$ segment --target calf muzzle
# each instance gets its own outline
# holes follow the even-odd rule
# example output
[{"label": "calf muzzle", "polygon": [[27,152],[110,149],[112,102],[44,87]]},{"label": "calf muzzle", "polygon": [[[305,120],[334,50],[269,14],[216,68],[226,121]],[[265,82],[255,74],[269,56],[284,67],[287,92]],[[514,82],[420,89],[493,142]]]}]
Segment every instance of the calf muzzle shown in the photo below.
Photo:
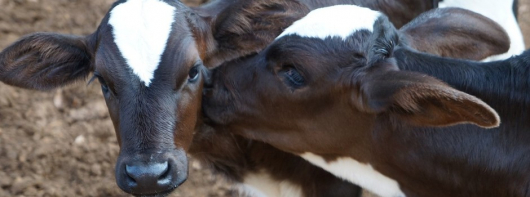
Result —
[{"label": "calf muzzle", "polygon": [[188,169],[186,156],[180,151],[169,151],[165,153],[141,154],[127,154],[131,156],[120,154],[116,168],[116,180],[119,187],[124,191],[131,194],[144,196],[155,195],[161,195],[170,193],[180,185],[187,179]]}]

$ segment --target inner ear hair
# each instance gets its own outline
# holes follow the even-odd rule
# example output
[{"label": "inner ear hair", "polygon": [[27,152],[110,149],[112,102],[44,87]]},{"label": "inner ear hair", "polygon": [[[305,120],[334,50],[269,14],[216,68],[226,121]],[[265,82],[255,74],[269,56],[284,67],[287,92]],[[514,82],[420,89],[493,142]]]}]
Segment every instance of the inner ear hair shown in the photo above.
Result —
[{"label": "inner ear hair", "polygon": [[449,126],[464,123],[471,123],[484,128],[491,128],[499,126],[501,120],[495,110],[481,100],[468,94],[450,89],[446,87],[434,86],[431,87],[427,86],[420,87],[421,86],[407,88],[395,95],[396,101],[400,105],[393,105],[395,110],[399,110],[398,115],[402,118],[406,118],[411,124],[422,126]]},{"label": "inner ear hair", "polygon": [[372,113],[388,113],[393,116],[400,118],[401,121],[417,126],[448,126],[465,123],[471,123],[486,128],[497,127],[500,123],[500,119],[496,111],[483,101],[473,96],[455,89],[432,77],[419,73],[400,71],[391,71],[385,72],[383,71],[372,75],[368,81],[364,82],[363,91],[365,104]]}]

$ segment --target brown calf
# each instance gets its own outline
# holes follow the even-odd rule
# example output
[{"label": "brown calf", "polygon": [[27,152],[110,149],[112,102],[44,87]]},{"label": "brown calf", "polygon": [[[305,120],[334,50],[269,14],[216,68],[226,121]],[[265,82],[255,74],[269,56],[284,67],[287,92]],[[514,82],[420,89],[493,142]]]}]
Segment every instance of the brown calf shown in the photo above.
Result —
[{"label": "brown calf", "polygon": [[[212,88],[203,99],[203,109],[208,119],[207,123],[220,132],[230,132],[270,144],[282,150],[296,154],[337,176],[383,196],[528,196],[529,172],[526,146],[530,140],[530,122],[525,110],[530,99],[524,93],[530,87],[528,78],[529,52],[506,61],[484,64],[439,58],[410,51],[400,40],[407,37],[399,33],[381,13],[353,6],[336,6],[312,12],[287,29],[268,47],[256,55],[222,65],[213,74]],[[335,28],[323,33],[314,27],[325,29],[329,22],[317,19],[333,17],[352,12],[363,13],[364,18],[347,21],[352,25],[345,29]],[[434,12],[432,16],[456,16],[464,11],[456,9],[442,9]],[[414,72],[400,71],[398,67],[424,72],[440,77],[461,90],[455,89],[432,77]],[[477,95],[496,108],[504,121],[499,128],[486,130],[500,125],[499,116],[489,105],[463,91]],[[441,40],[433,40],[430,44],[438,47]],[[482,28],[489,34],[497,30]]]}]

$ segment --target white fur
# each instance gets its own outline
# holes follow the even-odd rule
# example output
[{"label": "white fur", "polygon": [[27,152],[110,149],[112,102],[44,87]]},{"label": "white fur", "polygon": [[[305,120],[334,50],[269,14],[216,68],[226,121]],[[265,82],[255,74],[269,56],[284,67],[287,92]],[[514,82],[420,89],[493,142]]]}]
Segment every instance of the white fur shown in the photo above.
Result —
[{"label": "white fur", "polygon": [[338,36],[344,39],[351,35],[353,33],[359,30],[364,29],[371,31],[373,31],[374,22],[381,16],[381,13],[365,8],[353,5],[337,5],[313,10],[307,15],[301,19],[295,22],[289,27],[279,36],[275,39],[278,39],[284,36],[294,34],[304,37],[311,37],[324,39],[330,36]]},{"label": "white fur", "polygon": [[160,0],[128,0],[128,1],[118,5],[110,12],[109,24],[113,27],[114,40],[118,47],[121,53],[132,70],[147,87],[149,86],[156,70],[159,64],[172,28],[176,9],[172,6]]},{"label": "white fur", "polygon": [[445,0],[442,2],[440,2],[439,7],[457,7],[467,9],[476,12],[485,16],[491,19],[496,22],[503,27],[508,34],[511,44],[509,51],[503,54],[493,56],[488,58],[482,61],[489,61],[506,59],[514,55],[521,54],[525,49],[524,41],[523,36],[516,20],[514,14],[512,10],[513,0]]},{"label": "white fur", "polygon": [[300,187],[290,182],[285,180],[281,181],[277,181],[272,178],[267,172],[262,171],[260,172],[251,174],[247,174],[244,179],[242,186],[240,190],[245,195],[255,197],[302,197],[302,191]]},{"label": "white fur", "polygon": [[377,195],[384,197],[405,197],[405,194],[401,190],[398,183],[394,180],[384,175],[377,171],[369,164],[363,164],[351,158],[340,158],[334,161],[328,163],[321,157],[312,153],[305,153],[299,156],[315,165],[320,167],[336,176],[352,183],[356,184],[369,191]]}]

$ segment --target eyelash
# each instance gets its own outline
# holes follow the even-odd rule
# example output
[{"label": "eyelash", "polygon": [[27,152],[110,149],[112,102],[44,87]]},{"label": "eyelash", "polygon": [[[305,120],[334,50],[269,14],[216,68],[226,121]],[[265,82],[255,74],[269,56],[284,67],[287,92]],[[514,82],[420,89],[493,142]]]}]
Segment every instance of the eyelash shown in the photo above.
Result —
[{"label": "eyelash", "polygon": [[279,73],[285,77],[285,81],[292,87],[295,89],[301,88],[301,87],[305,86],[305,79],[301,73],[293,66],[289,65],[285,66],[283,66]]},{"label": "eyelash", "polygon": [[89,85],[96,79],[100,82],[102,90],[103,93],[105,97],[109,96],[109,93],[113,94],[112,93],[110,90],[110,89],[105,81],[101,75],[96,71],[93,73],[93,77],[89,80],[90,81],[86,84]]}]

